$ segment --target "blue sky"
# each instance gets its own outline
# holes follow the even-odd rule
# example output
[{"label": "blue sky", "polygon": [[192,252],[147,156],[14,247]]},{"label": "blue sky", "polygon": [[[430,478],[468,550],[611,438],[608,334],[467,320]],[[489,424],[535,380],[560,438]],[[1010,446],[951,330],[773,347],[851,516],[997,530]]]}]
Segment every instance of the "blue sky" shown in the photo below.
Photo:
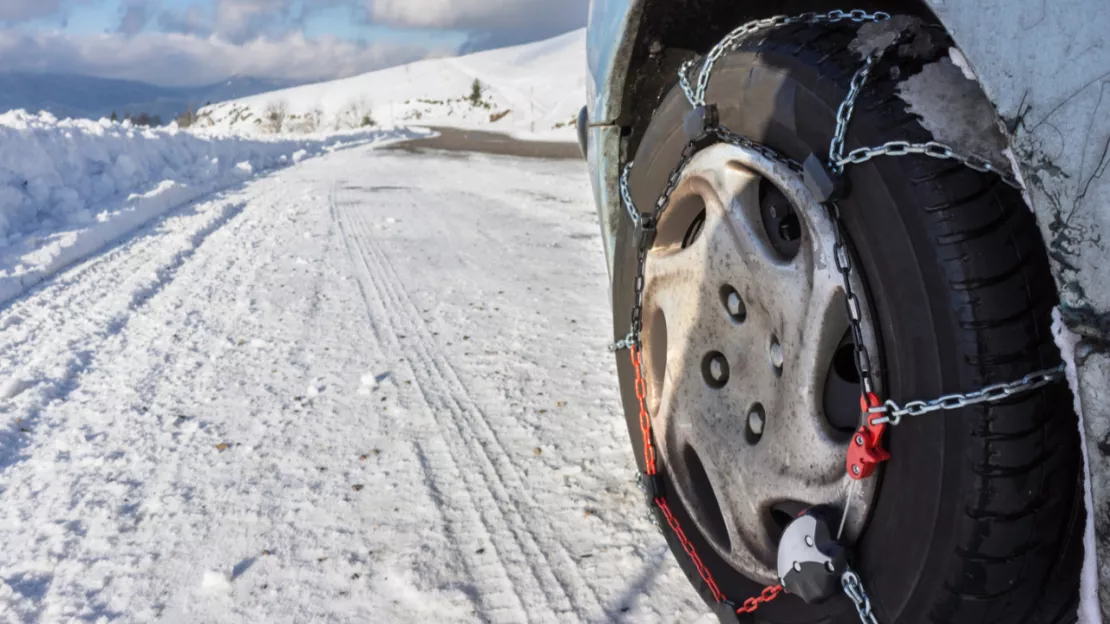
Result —
[{"label": "blue sky", "polygon": [[15,71],[70,73],[139,80],[172,86],[207,84],[235,75],[303,80],[331,79],[423,58],[526,42],[550,37],[585,25],[588,0],[0,0],[0,67]]}]

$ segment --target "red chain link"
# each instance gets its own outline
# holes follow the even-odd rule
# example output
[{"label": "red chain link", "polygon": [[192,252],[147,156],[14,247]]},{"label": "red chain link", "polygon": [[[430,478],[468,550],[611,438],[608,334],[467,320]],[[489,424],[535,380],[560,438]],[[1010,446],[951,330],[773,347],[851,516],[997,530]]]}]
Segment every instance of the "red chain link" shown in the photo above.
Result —
[{"label": "red chain link", "polygon": [[762,592],[760,596],[748,598],[737,611],[737,613],[753,613],[763,603],[771,601],[778,597],[783,590],[781,585],[767,586]]},{"label": "red chain link", "polygon": [[651,424],[650,415],[646,406],[646,383],[642,375],[640,349],[636,344],[630,347],[632,363],[635,370],[635,390],[639,403],[639,417],[644,449],[645,472],[649,475],[656,475],[655,453],[651,440]]},{"label": "red chain link", "polygon": [[[646,404],[646,383],[642,374],[640,346],[634,345],[629,348],[635,373],[635,390],[639,405],[639,418],[643,441],[645,469],[646,474],[653,476],[657,474],[654,448],[652,442],[652,429],[650,416]],[[718,604],[726,599],[709,570],[698,555],[694,546],[687,537],[678,520],[673,514],[663,496],[657,496],[653,501],[663,514],[669,526],[681,543],[685,551],[695,566],[700,576],[709,588]],[[753,613],[761,604],[775,600],[783,590],[781,584],[764,588],[759,596],[749,598],[737,609],[737,613]]]},{"label": "red chain link", "polygon": [[673,514],[664,499],[660,497],[655,500],[656,505],[660,508],[666,519],[668,524],[680,541],[685,551],[693,562],[700,576],[707,585],[718,603],[724,600],[724,596],[707,568],[698,556],[694,547],[684,533],[677,519]]}]

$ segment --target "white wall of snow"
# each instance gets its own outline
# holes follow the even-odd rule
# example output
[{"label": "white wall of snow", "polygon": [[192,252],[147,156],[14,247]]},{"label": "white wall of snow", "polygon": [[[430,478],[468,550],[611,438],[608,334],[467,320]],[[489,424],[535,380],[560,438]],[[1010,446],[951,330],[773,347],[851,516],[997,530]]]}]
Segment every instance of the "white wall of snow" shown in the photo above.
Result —
[{"label": "white wall of snow", "polygon": [[98,250],[158,216],[201,195],[224,189],[260,172],[343,146],[411,137],[417,134],[406,130],[353,132],[312,140],[246,138],[227,135],[199,135],[174,128],[142,128],[108,121],[58,120],[48,113],[29,114],[19,110],[0,115],[0,303],[6,302],[48,276]]}]

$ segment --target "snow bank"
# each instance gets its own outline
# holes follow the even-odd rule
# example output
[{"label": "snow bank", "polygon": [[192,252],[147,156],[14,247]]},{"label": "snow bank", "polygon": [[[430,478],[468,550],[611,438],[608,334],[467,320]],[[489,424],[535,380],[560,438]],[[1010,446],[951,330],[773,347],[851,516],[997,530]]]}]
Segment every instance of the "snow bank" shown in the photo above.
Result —
[{"label": "snow bank", "polygon": [[355,131],[318,140],[267,140],[228,136],[199,136],[181,130],[140,128],[108,121],[58,120],[48,113],[29,114],[21,110],[0,115],[0,303],[6,302],[52,274],[98,250],[158,216],[201,195],[231,186],[257,173],[342,146],[417,136],[413,131]]},{"label": "snow bank", "polygon": [[[198,127],[254,135],[282,133],[315,133],[357,127],[368,121],[388,124],[419,124],[500,131],[522,138],[575,140],[574,118],[586,101],[586,53],[584,28],[544,41],[452,58],[431,59],[343,79],[282,90],[208,106],[199,111]],[[471,102],[469,97],[476,78],[482,86],[482,96]]]}]

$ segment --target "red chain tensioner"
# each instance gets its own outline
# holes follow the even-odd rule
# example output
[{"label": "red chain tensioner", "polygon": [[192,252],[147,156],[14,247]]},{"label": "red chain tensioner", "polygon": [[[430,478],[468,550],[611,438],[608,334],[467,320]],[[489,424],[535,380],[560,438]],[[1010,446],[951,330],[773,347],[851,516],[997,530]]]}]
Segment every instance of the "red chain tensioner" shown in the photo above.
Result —
[{"label": "red chain tensioner", "polygon": [[666,520],[668,525],[678,539],[717,602],[716,613],[721,622],[739,623],[738,614],[748,614],[757,610],[761,604],[771,601],[778,597],[783,590],[781,585],[769,586],[763,589],[760,595],[748,598],[739,607],[727,599],[715,581],[710,572],[698,555],[692,542],[688,539],[665,499],[662,477],[658,472],[652,438],[652,430],[650,414],[646,406],[646,383],[643,376],[640,349],[637,344],[631,344],[630,349],[631,360],[635,373],[635,391],[639,405],[639,418],[642,435],[645,474],[641,484],[645,489],[649,498],[660,510]]},{"label": "red chain tensioner", "polygon": [[860,480],[871,476],[878,464],[889,459],[890,455],[881,445],[886,423],[875,424],[872,420],[872,415],[869,410],[882,406],[879,398],[873,393],[867,393],[861,396],[861,408],[865,423],[854,435],[848,450],[846,463],[848,475],[853,479]]}]

